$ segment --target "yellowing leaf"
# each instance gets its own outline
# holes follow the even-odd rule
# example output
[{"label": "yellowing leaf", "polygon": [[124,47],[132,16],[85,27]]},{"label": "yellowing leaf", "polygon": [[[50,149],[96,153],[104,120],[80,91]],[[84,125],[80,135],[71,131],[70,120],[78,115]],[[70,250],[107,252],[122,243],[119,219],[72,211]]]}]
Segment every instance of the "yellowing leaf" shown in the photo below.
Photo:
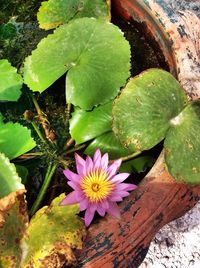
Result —
[{"label": "yellowing leaf", "polygon": [[64,265],[71,265],[76,263],[76,259],[72,250],[75,248],[80,250],[83,246],[83,241],[86,235],[86,231],[83,222],[76,214],[79,213],[79,205],[59,206],[60,201],[64,198],[64,193],[57,198],[53,201],[50,207],[44,207],[38,211],[32,219],[28,228],[26,235],[22,241],[22,247],[25,253],[23,257],[22,264],[22,268],[34,267],[39,268],[54,267],[58,268]]},{"label": "yellowing leaf", "polygon": [[92,17],[105,19],[110,20],[109,11],[109,7],[105,0],[100,0],[50,0],[42,2],[41,6],[37,15],[38,20],[40,28],[47,30],[55,28],[62,24],[68,23],[70,20],[82,17]]},{"label": "yellowing leaf", "polygon": [[22,251],[20,247],[20,241],[24,233],[27,226],[28,220],[28,216],[26,210],[26,205],[24,197],[25,190],[22,189],[11,193],[3,198],[0,199],[0,268],[16,268],[20,267],[20,263],[22,254]]}]

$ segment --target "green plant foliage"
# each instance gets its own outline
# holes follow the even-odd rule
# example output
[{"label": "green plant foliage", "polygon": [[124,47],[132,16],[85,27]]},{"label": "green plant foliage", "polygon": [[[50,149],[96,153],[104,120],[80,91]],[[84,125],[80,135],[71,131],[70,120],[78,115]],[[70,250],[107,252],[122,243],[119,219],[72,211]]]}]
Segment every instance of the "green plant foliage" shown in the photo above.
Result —
[{"label": "green plant foliage", "polygon": [[[0,238],[1,243],[0,244],[0,268],[16,268],[21,267],[20,264],[22,253],[20,246],[20,241],[24,233],[27,226],[28,220],[28,216],[26,210],[26,205],[24,195],[25,190],[20,190],[11,193],[5,197],[0,199]],[[9,180],[9,174],[8,174],[7,180]],[[2,187],[2,180],[1,185]]]},{"label": "green plant foliage", "polygon": [[10,63],[7,60],[3,59],[4,60],[0,60],[0,82],[1,80],[0,87],[0,101],[17,101],[19,98],[21,94],[21,90],[20,90],[22,87],[23,81],[21,77],[17,72],[16,68],[12,67]]},{"label": "green plant foliage", "polygon": [[109,103],[93,109],[92,111],[85,111],[79,108],[75,108],[75,110],[72,114],[72,117],[70,121],[70,132],[71,136],[76,142],[76,144],[79,144],[85,142],[94,138],[110,130],[111,130],[112,118],[111,111],[112,113],[112,102]]},{"label": "green plant foliage", "polygon": [[17,33],[17,29],[16,28],[14,24],[13,26],[13,24],[9,22],[5,24],[1,24],[0,27],[0,40],[3,39],[11,39],[15,37]]},{"label": "green plant foliage", "polygon": [[4,154],[0,153],[0,186],[1,184],[0,191],[0,198],[2,198],[6,196],[12,192],[16,191],[20,189],[24,189],[24,187],[22,183],[21,184],[21,179],[18,175],[16,171],[15,165],[11,163],[10,162],[9,160]]},{"label": "green plant foliage", "polygon": [[130,48],[128,43],[123,36],[123,33],[115,26],[110,23],[92,18],[82,18],[73,21],[66,25],[61,26],[46,38],[41,41],[38,46],[26,60],[24,66],[24,80],[31,90],[42,92],[46,89],[65,73],[68,71],[66,81],[66,98],[68,102],[87,110],[98,104],[103,104],[114,98],[117,94],[121,86],[125,84],[126,80],[129,76],[130,62]]},{"label": "green plant foliage", "polygon": [[119,171],[122,172],[130,172],[128,173],[136,172],[138,173],[145,172],[147,169],[148,168],[152,167],[156,159],[153,157],[149,155],[145,155],[147,156],[141,156],[131,160],[127,161],[123,163],[122,164]]},{"label": "green plant foliage", "polygon": [[200,183],[200,141],[199,137],[200,129],[200,101],[197,101],[187,106],[179,115],[171,120],[171,124],[172,126],[169,130],[166,137],[164,145],[165,149],[165,157],[167,165],[169,171],[175,179],[189,183],[195,184]]},{"label": "green plant foliage", "polygon": [[19,165],[15,165],[17,173],[22,180],[22,183],[25,184],[27,180],[28,173],[28,169],[26,167]]},{"label": "green plant foliage", "polygon": [[[26,254],[22,262],[22,268],[29,267],[63,267],[63,265],[70,265],[74,264],[76,260],[74,255],[72,249],[82,249],[83,245],[83,239],[85,238],[86,232],[83,222],[76,214],[79,213],[79,205],[59,206],[59,204],[64,197],[64,193],[57,198],[53,202],[50,207],[44,207],[38,211],[32,219],[26,233],[26,235],[22,241],[22,248],[26,250]],[[60,265],[56,266],[59,260]]]},{"label": "green plant foliage", "polygon": [[109,153],[109,158],[112,159],[116,159],[121,157],[126,156],[132,153],[133,153],[133,151],[129,149],[124,148],[119,142],[112,131],[105,133],[97,138],[89,144],[90,145],[86,148],[85,153],[90,155],[92,156],[98,147],[103,153]]},{"label": "green plant foliage", "polygon": [[17,157],[23,154],[32,149],[37,145],[31,136],[31,134],[30,130],[23,126],[18,123],[14,123],[10,122],[5,124],[1,122],[0,125],[0,152],[4,153],[9,159],[12,159]]},{"label": "green plant foliage", "polygon": [[104,0],[52,0],[42,2],[41,6],[37,15],[38,20],[40,28],[47,30],[55,28],[62,24],[68,23],[70,20],[82,17],[93,17],[98,18],[109,19],[109,10],[108,6]]},{"label": "green plant foliage", "polygon": [[113,111],[113,129],[122,144],[126,147],[136,151],[143,151],[151,148],[165,138],[166,133],[170,126],[170,120],[179,114],[186,104],[187,102],[186,96],[179,84],[171,74],[165,71],[158,69],[149,69],[138,76],[130,80],[125,89],[123,89],[121,94],[114,104]]}]

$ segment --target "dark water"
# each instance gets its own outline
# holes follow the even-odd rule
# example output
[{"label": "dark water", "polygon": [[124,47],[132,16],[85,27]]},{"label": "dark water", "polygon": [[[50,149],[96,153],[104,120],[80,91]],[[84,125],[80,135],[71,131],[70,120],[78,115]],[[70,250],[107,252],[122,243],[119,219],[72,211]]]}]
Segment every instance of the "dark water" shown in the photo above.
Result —
[{"label": "dark water", "polygon": [[161,50],[160,49],[158,44],[148,35],[144,31],[144,27],[143,23],[138,23],[134,21],[128,22],[117,16],[114,13],[111,21],[123,31],[126,38],[129,42],[131,47],[131,63],[132,67],[131,71],[131,75],[134,76],[145,70],[149,68],[161,68],[170,71]]}]

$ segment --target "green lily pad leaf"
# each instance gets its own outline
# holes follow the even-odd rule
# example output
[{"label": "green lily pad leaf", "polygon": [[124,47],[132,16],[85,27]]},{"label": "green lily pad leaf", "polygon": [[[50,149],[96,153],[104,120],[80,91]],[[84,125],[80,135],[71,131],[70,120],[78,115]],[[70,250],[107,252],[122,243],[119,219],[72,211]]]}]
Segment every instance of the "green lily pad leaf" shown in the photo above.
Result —
[{"label": "green lily pad leaf", "polygon": [[124,148],[119,142],[112,131],[105,133],[97,138],[89,144],[90,145],[86,148],[85,153],[92,156],[98,147],[103,153],[109,153],[109,158],[112,159],[117,159],[121,157],[126,156],[132,153],[133,153],[133,151],[129,149]]},{"label": "green lily pad leaf", "polygon": [[22,183],[25,184],[27,180],[28,173],[28,169],[26,167],[19,165],[15,165],[17,173],[22,180]]},{"label": "green lily pad leaf", "polygon": [[22,77],[17,73],[17,69],[11,66],[11,65],[7,60],[3,59],[4,60],[0,60],[0,101],[17,101],[19,98],[21,94],[21,90],[23,82]]},{"label": "green lily pad leaf", "polygon": [[145,156],[141,156],[131,160],[127,161],[123,163],[122,164],[119,171],[122,172],[129,172],[127,173],[135,172],[139,173],[144,172],[149,168],[152,167],[156,159],[153,157],[149,155]]},{"label": "green lily pad leaf", "polygon": [[104,0],[52,0],[42,2],[41,6],[37,15],[38,20],[40,28],[47,30],[55,28],[62,24],[68,23],[70,20],[82,17],[90,17],[101,18],[109,20],[109,10],[108,6]]},{"label": "green lily pad leaf", "polygon": [[[0,242],[1,240],[0,247],[0,268],[6,268],[10,267],[15,268],[21,267],[20,264],[22,255],[22,251],[20,247],[20,241],[26,229],[28,222],[28,217],[27,213],[25,200],[24,196],[25,190],[20,190],[11,193],[3,198],[0,199]],[[9,179],[9,177],[6,178]],[[2,187],[2,181],[1,184]]]},{"label": "green lily pad leaf", "polygon": [[1,184],[0,191],[0,198],[2,198],[15,191],[20,189],[24,189],[24,185],[21,183],[21,179],[18,175],[16,171],[15,165],[11,163],[10,162],[9,160],[4,154],[0,153],[0,186]]},{"label": "green lily pad leaf", "polygon": [[66,81],[66,96],[67,102],[86,110],[90,110],[95,105],[104,104],[116,96],[121,86],[125,84],[126,80],[129,76],[130,62],[130,47],[119,28],[110,23],[92,18],[82,18],[71,21],[69,24],[63,25],[56,29],[53,34],[49,35],[40,42],[36,50],[33,51],[32,55],[27,58],[24,65],[24,80],[31,90],[42,92],[46,89],[65,73],[68,71]]},{"label": "green lily pad leaf", "polygon": [[72,118],[70,120],[70,132],[71,136],[76,142],[78,144],[85,142],[94,138],[110,130],[111,130],[112,118],[112,102],[109,103],[93,109],[92,111],[85,111],[79,108],[75,108],[75,110],[72,114]]},{"label": "green lily pad leaf", "polygon": [[[70,265],[75,264],[76,260],[74,255],[72,249],[82,249],[83,245],[83,241],[86,235],[86,231],[83,222],[80,217],[76,215],[79,211],[79,205],[59,206],[59,204],[65,195],[63,194],[56,198],[53,202],[50,207],[44,207],[35,214],[31,220],[25,236],[22,242],[22,248],[26,249],[26,254],[22,261],[22,268],[35,267],[63,267],[63,265]],[[60,266],[55,265],[59,262]]]},{"label": "green lily pad leaf", "polygon": [[200,129],[200,101],[197,101],[187,106],[177,117],[176,117],[171,120],[171,124],[172,126],[169,130],[166,137],[164,145],[165,149],[165,158],[169,171],[174,178],[180,181],[191,183],[195,184],[200,183],[200,141],[199,137]]},{"label": "green lily pad leaf", "polygon": [[187,102],[186,96],[180,85],[170,73],[159,69],[149,69],[138,76],[130,80],[126,86],[122,91],[121,95],[117,98],[113,106],[113,130],[116,135],[124,146],[133,150],[138,151],[146,150],[151,148],[165,138],[166,133],[170,126],[170,120],[179,114],[186,104]]},{"label": "green lily pad leaf", "polygon": [[35,140],[31,137],[31,133],[29,129],[23,126],[18,123],[12,123],[11,122],[4,124],[5,123],[0,123],[0,152],[4,153],[9,159],[12,159],[17,157],[23,154],[32,149],[36,146]]}]

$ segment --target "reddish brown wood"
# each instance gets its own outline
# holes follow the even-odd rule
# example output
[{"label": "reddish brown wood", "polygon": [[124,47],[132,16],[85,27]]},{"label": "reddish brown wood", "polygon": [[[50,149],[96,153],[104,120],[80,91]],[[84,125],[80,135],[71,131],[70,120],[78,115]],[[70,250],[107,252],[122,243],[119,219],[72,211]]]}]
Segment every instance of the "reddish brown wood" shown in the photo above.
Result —
[{"label": "reddish brown wood", "polygon": [[77,252],[79,267],[97,268],[100,267],[110,268],[111,267],[126,268],[130,267],[135,268],[143,261],[151,241],[161,227],[172,220],[182,215],[196,204],[200,197],[200,185],[193,187],[175,182],[166,170],[164,166],[163,157],[163,153],[152,170],[146,177],[142,185],[121,203],[121,219],[117,220],[108,216],[91,225],[88,231],[88,236],[86,242],[86,246],[81,252]]}]

